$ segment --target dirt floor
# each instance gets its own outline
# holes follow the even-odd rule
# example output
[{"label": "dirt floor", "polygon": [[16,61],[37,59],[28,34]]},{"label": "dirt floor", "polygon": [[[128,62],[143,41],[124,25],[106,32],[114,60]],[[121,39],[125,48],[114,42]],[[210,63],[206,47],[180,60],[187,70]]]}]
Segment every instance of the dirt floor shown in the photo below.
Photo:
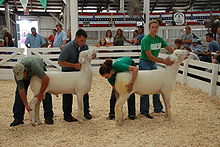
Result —
[{"label": "dirt floor", "polygon": [[[165,114],[159,114],[151,113],[154,119],[147,119],[139,114],[139,96],[136,97],[137,120],[127,120],[127,105],[124,106],[124,112],[125,120],[122,126],[117,125],[114,120],[106,120],[109,110],[109,100],[111,89],[106,80],[97,75],[95,75],[93,79],[93,85],[90,94],[90,98],[91,112],[93,116],[93,120],[88,120],[82,123],[76,122],[70,123],[63,121],[61,94],[58,98],[53,95],[53,109],[55,114],[54,121],[55,121],[54,125],[48,125],[44,124],[34,127],[30,123],[28,113],[25,114],[24,124],[14,128],[11,132],[9,125],[13,119],[12,114],[12,106],[14,101],[15,83],[14,81],[0,81],[0,147],[9,147],[13,146],[18,147],[30,147],[34,146],[45,147],[69,147],[86,146],[103,147],[107,146],[122,147],[126,146],[151,147],[170,146],[168,147],[189,146],[207,146],[220,147],[220,98],[215,97],[211,97],[197,89],[194,89],[177,83],[176,89],[172,94],[172,106],[174,119],[170,121],[165,118]],[[74,99],[73,114],[76,117],[77,110],[77,106]],[[44,122],[42,110],[42,105],[41,108],[41,120]],[[29,99],[33,96],[29,91]],[[152,113],[152,105],[150,110]]]}]

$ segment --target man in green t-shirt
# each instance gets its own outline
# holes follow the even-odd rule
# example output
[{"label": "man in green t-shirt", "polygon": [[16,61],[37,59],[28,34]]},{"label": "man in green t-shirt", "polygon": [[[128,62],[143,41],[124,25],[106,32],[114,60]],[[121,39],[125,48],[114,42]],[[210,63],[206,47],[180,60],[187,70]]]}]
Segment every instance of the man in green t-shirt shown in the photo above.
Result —
[{"label": "man in green t-shirt", "polygon": [[[158,58],[159,52],[160,54],[160,49],[163,48],[167,49],[169,52],[173,52],[174,50],[173,48],[169,47],[165,41],[160,37],[157,34],[159,26],[159,23],[156,21],[151,21],[149,24],[149,31],[150,33],[141,40],[141,52],[139,65],[139,69],[142,70],[153,70],[157,69],[156,64],[157,63],[162,63],[168,66],[173,64],[173,62],[168,59],[162,59]],[[140,113],[148,118],[152,119],[153,118],[149,113],[149,95],[142,95],[140,101]],[[159,94],[154,94],[153,97],[154,112],[159,113],[163,112],[163,107],[160,101]],[[152,83],[145,83],[150,85]]]},{"label": "man in green t-shirt", "polygon": [[10,124],[10,127],[19,125],[24,123],[23,122],[25,109],[26,107],[27,111],[32,111],[32,110],[28,104],[27,99],[27,92],[30,82],[31,77],[35,75],[39,77],[42,81],[40,92],[34,97],[37,97],[39,101],[43,99],[43,100],[44,116],[46,125],[47,124],[53,124],[52,98],[51,95],[48,93],[45,94],[45,99],[42,98],[44,97],[44,93],[47,87],[49,82],[49,78],[44,71],[45,70],[46,70],[44,63],[42,59],[35,56],[31,56],[25,58],[18,64],[13,67],[14,76],[17,86],[15,96],[15,100],[13,108],[14,117],[14,121]]}]

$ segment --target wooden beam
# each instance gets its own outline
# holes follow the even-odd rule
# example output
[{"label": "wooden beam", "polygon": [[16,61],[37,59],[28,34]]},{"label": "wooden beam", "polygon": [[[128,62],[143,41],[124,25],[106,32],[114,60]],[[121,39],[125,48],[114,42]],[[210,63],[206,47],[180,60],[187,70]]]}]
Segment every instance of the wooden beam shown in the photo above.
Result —
[{"label": "wooden beam", "polygon": [[167,12],[171,11],[174,6],[175,5],[177,0],[172,0],[172,3],[170,7],[166,10]]}]

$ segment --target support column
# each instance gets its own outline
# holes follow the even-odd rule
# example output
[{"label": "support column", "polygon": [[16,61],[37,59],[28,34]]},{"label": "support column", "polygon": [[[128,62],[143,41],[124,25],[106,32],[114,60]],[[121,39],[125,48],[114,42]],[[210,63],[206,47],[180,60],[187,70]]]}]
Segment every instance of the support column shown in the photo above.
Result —
[{"label": "support column", "polygon": [[144,14],[146,21],[145,19],[144,29],[144,33],[147,34],[149,33],[149,27],[148,27],[150,15],[150,0],[144,0],[144,11],[143,9]]},{"label": "support column", "polygon": [[[69,28],[70,30],[70,0],[66,0],[66,22],[67,32]],[[78,9],[77,8],[77,10],[78,10]]]},{"label": "support column", "polygon": [[124,13],[124,0],[120,0],[120,13]]},{"label": "support column", "polygon": [[76,0],[71,0],[70,3],[70,9],[71,7],[70,12],[71,20],[70,18],[71,24],[71,37],[73,41],[75,39],[75,35],[78,29],[78,1]]},{"label": "support column", "polygon": [[11,33],[10,20],[10,13],[8,1],[5,1],[5,19],[8,31]]}]

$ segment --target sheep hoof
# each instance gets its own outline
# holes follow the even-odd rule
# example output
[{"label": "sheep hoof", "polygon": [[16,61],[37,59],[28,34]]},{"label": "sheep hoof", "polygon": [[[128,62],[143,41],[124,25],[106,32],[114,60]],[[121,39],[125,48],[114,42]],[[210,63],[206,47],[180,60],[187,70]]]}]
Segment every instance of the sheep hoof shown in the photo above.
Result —
[{"label": "sheep hoof", "polygon": [[36,122],[31,122],[31,124],[34,128],[36,126]]},{"label": "sheep hoof", "polygon": [[118,119],[117,121],[117,125],[120,125],[118,126],[122,125],[123,121],[122,119]]},{"label": "sheep hoof", "polygon": [[43,123],[41,121],[37,121],[36,124],[37,125],[41,125]]}]

